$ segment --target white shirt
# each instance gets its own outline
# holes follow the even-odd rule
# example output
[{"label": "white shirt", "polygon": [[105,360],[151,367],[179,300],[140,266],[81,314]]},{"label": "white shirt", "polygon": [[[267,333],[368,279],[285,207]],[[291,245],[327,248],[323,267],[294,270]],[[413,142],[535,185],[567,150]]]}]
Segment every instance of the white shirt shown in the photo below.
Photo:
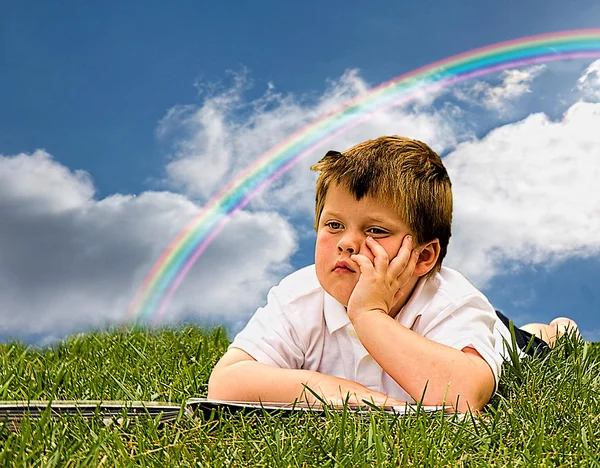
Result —
[{"label": "white shirt", "polygon": [[[258,309],[246,326],[234,339],[230,347],[242,349],[259,362],[283,368],[306,369],[355,381],[371,389],[404,401],[414,402],[410,395],[387,374],[369,354],[360,341],[347,315],[345,307],[324,291],[317,279],[314,264],[292,273],[269,291],[266,305]],[[483,357],[493,372],[497,386],[503,357],[495,348],[494,328],[498,320],[494,309],[482,293],[457,271],[444,267],[432,278],[419,280],[409,300],[394,319],[419,334],[432,340],[460,350],[471,346]]]}]

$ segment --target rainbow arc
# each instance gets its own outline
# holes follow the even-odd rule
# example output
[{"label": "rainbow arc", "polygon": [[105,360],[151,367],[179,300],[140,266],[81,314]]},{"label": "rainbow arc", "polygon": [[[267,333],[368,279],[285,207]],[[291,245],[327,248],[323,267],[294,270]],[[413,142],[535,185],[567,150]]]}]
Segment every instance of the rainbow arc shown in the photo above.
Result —
[{"label": "rainbow arc", "polygon": [[244,208],[254,196],[304,158],[337,136],[359,125],[377,113],[408,102],[421,95],[437,91],[469,79],[512,68],[561,60],[595,58],[600,58],[600,29],[587,29],[561,32],[527,37],[483,47],[438,61],[390,80],[355,98],[294,133],[262,156],[215,195],[187,225],[166,249],[144,280],[129,308],[129,316],[138,320],[146,320],[152,317],[160,318],[164,313],[172,297],[193,265],[236,212]]}]

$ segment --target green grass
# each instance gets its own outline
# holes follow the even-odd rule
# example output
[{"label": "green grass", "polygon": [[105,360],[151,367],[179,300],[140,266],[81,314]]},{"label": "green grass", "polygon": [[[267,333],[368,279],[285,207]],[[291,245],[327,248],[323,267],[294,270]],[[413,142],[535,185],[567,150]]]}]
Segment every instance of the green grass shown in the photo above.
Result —
[{"label": "green grass", "polygon": [[[299,413],[288,416],[273,414],[222,415],[212,419],[201,415],[191,418],[182,413],[176,421],[162,422],[158,419],[145,418],[107,425],[99,418],[89,420],[74,416],[44,416],[38,420],[25,418],[16,426],[7,421],[0,422],[0,466],[381,466],[600,466],[600,344],[587,345],[566,336],[547,357],[526,360],[516,365],[506,365],[499,392],[486,409],[482,418],[451,419],[434,414],[404,417],[373,413],[365,416],[342,412],[322,415]],[[218,329],[207,332],[194,328],[152,331],[117,331],[72,337],[59,346],[48,350],[36,350],[17,344],[0,345],[0,400],[57,399],[116,399],[169,401],[178,405],[190,397],[206,396],[209,372],[228,344],[224,330]]]}]

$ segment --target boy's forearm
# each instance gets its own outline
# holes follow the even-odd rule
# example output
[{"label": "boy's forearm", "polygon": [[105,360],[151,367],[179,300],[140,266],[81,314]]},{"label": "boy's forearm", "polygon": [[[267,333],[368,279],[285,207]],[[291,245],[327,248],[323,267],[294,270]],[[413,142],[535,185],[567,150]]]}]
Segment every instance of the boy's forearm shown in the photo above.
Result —
[{"label": "boy's forearm", "polygon": [[421,336],[397,322],[391,317],[379,311],[369,311],[356,316],[353,322],[357,335],[367,350],[383,369],[389,375],[411,395],[416,401],[420,401],[426,384],[426,391],[423,404],[438,405],[445,401],[445,405],[455,405],[460,394],[458,411],[466,411],[469,407],[479,409],[486,405],[494,389],[493,373],[483,359],[468,355],[461,351],[438,343]]},{"label": "boy's forearm", "polygon": [[[357,392],[364,396],[370,392],[367,388],[348,380],[319,373],[314,371],[298,369],[284,369],[271,366],[255,361],[246,360],[234,363],[220,368],[216,367],[211,376],[209,383],[208,398],[229,401],[247,401],[278,402],[291,403],[295,401],[303,402],[316,400],[306,387],[310,388],[320,395],[327,397],[327,395],[323,395],[322,389],[326,387],[331,391],[332,388],[339,389],[339,397],[343,398],[348,393],[353,394]],[[376,392],[372,392],[373,396],[382,397]]]},{"label": "boy's forearm", "polygon": [[292,402],[303,395],[304,385],[313,376],[311,371],[296,369],[283,369],[270,366],[254,361],[240,361],[221,368],[216,367],[209,381],[208,398],[230,401]]}]

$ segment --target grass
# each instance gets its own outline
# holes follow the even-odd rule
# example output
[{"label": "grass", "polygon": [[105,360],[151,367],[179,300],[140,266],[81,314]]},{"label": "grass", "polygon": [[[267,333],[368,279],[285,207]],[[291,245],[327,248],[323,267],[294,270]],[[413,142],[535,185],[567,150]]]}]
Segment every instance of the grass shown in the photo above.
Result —
[{"label": "grass", "polygon": [[[499,391],[481,417],[445,418],[438,414],[424,414],[414,417],[401,417],[375,413],[362,416],[346,412],[321,415],[300,413],[285,416],[280,414],[229,414],[189,417],[182,411],[176,421],[162,422],[158,419],[145,418],[106,425],[101,418],[87,419],[75,416],[52,416],[46,413],[38,420],[25,418],[16,426],[7,421],[0,421],[0,466],[401,466],[600,466],[600,344],[586,344],[571,337],[563,337],[548,356],[505,365]],[[0,400],[67,399],[156,400],[181,404],[189,397],[206,396],[209,373],[229,342],[222,328],[208,331],[191,328],[155,330],[123,330],[72,337],[53,349],[37,350],[16,343],[0,345]]]}]

